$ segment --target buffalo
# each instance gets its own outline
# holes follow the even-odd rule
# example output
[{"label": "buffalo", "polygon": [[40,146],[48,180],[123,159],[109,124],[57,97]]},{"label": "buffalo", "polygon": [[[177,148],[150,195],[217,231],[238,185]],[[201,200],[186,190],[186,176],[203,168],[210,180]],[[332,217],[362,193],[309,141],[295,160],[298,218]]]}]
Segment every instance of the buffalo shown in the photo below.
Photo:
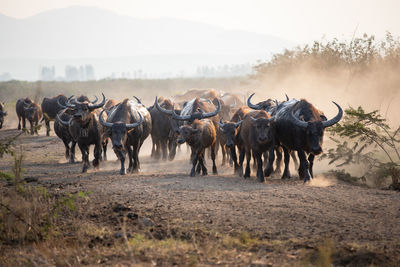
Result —
[{"label": "buffalo", "polygon": [[[304,182],[308,182],[312,176],[313,178],[313,171],[312,169],[315,156],[322,153],[322,146],[324,131],[324,129],[333,125],[341,120],[343,113],[342,109],[337,103],[333,102],[338,107],[338,113],[332,120],[325,120],[326,117],[322,115],[320,111],[305,99],[297,100],[293,99],[280,105],[274,117],[276,143],[277,141],[283,146],[285,154],[285,169],[282,178],[290,178],[290,173],[288,168],[289,160],[288,150],[293,150],[297,151],[300,161],[299,174],[300,178],[304,178]],[[268,176],[269,172],[266,173]]]},{"label": "buffalo", "polygon": [[[156,159],[160,158],[160,151],[161,149],[162,159],[166,161],[168,153],[168,160],[173,160],[176,154],[177,142],[177,136],[176,132],[179,127],[178,121],[174,120],[170,115],[166,114],[165,110],[172,110],[173,104],[171,100],[162,98],[159,98],[150,110],[152,121],[152,129],[151,136],[153,145],[152,150],[152,156],[156,158]],[[180,110],[177,112],[180,113]]]},{"label": "buffalo", "polygon": [[243,165],[244,157],[246,156],[247,163],[244,175],[245,178],[250,177],[250,164],[251,154],[253,154],[257,163],[257,177],[260,182],[265,182],[262,159],[262,154],[274,147],[274,141],[272,121],[273,120],[267,112],[263,110],[248,112],[240,126],[239,135],[242,146],[239,157],[239,175],[243,175]]},{"label": "buffalo", "polygon": [[196,164],[199,171],[201,167],[203,176],[208,174],[207,169],[205,165],[205,159],[204,157],[205,149],[209,147],[211,148],[211,157],[213,164],[213,173],[217,175],[217,168],[215,162],[216,136],[215,126],[211,120],[207,119],[200,120],[195,119],[192,124],[188,125],[184,125],[179,128],[179,136],[178,143],[183,144],[185,141],[191,147],[192,151],[192,168],[189,176],[195,176],[196,172]]},{"label": "buffalo", "polygon": [[16,106],[16,111],[18,118],[19,121],[18,126],[18,130],[21,130],[21,119],[22,121],[22,128],[26,130],[26,118],[30,123],[30,132],[32,136],[34,133],[38,134],[38,123],[42,116],[42,112],[40,106],[35,103],[29,98],[22,98],[17,101]]},{"label": "buffalo", "polygon": [[43,117],[42,122],[43,120],[45,121],[46,129],[46,135],[49,136],[50,134],[50,121],[56,120],[56,116],[59,111],[63,109],[58,103],[65,106],[65,105],[67,101],[67,97],[61,94],[60,95],[50,98],[45,97],[42,102],[41,107],[43,115]]},{"label": "buffalo", "polygon": [[2,128],[4,121],[5,116],[7,115],[7,110],[6,112],[4,107],[5,105],[4,101],[2,104],[0,101],[0,129]]},{"label": "buffalo", "polygon": [[57,117],[60,122],[68,127],[72,137],[77,143],[81,151],[83,164],[82,172],[87,172],[89,165],[89,145],[95,145],[94,152],[94,157],[93,164],[94,168],[98,168],[101,157],[101,151],[103,128],[99,122],[98,116],[95,111],[95,110],[104,106],[106,100],[104,94],[102,102],[98,104],[94,104],[88,101],[81,101],[73,99],[65,104],[71,110],[71,117],[69,121],[64,121],[58,115]]},{"label": "buffalo", "polygon": [[105,122],[102,116],[104,109],[100,115],[100,123],[107,128],[105,135],[111,139],[114,151],[121,163],[120,175],[126,174],[125,165],[125,159],[126,153],[128,153],[129,159],[129,163],[128,172],[136,172],[140,169],[139,152],[144,140],[150,135],[152,124],[150,114],[144,105],[138,102],[126,99],[124,101],[112,109],[106,121]]}]

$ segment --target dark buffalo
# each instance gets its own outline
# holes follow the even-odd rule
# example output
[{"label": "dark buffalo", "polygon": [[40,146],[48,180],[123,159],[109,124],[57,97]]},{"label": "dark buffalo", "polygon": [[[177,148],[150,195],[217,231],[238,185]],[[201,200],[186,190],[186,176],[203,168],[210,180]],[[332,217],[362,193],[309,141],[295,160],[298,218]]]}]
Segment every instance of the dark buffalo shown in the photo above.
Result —
[{"label": "dark buffalo", "polygon": [[101,157],[101,151],[103,128],[99,121],[98,116],[95,110],[104,106],[106,100],[103,93],[103,101],[97,105],[87,101],[82,102],[76,99],[73,99],[65,105],[71,110],[72,116],[69,121],[64,121],[58,116],[58,120],[63,124],[69,127],[69,131],[72,137],[77,143],[81,151],[83,164],[82,172],[86,172],[89,166],[89,145],[95,145],[94,154],[93,167],[98,168]]},{"label": "dark buffalo", "polygon": [[246,169],[244,175],[245,178],[250,177],[250,161],[252,152],[254,156],[257,163],[257,177],[260,182],[264,182],[264,175],[262,159],[262,155],[272,147],[274,147],[274,141],[272,128],[271,124],[272,120],[270,115],[263,110],[259,111],[254,111],[247,113],[241,124],[239,133],[240,139],[242,146],[239,157],[239,175],[243,174],[243,164],[244,158],[246,155],[247,162]]},{"label": "dark buffalo", "polygon": [[43,118],[42,121],[44,120],[46,125],[46,135],[49,136],[50,134],[50,121],[56,120],[56,116],[59,111],[63,109],[62,108],[58,103],[59,103],[65,106],[67,101],[67,97],[61,94],[60,95],[50,98],[45,97],[42,102],[41,106],[43,114]]},{"label": "dark buffalo", "polygon": [[114,151],[121,163],[120,174],[125,174],[125,160],[126,152],[128,152],[129,158],[129,165],[128,172],[136,172],[140,169],[139,152],[144,141],[150,134],[152,125],[150,113],[148,111],[145,106],[140,103],[126,99],[122,103],[114,107],[111,111],[106,121],[103,120],[102,114],[104,109],[100,115],[100,121],[103,126],[107,128],[105,135],[110,137],[112,142]]},{"label": "dark buffalo", "polygon": [[5,103],[3,102],[2,104],[0,101],[0,129],[2,128],[4,121],[5,116],[7,115],[7,111],[5,111],[5,106],[4,108]]},{"label": "dark buffalo", "polygon": [[[289,101],[289,98],[286,94],[286,101],[279,102],[276,100],[268,99],[264,101],[262,101],[256,104],[251,103],[251,99],[254,95],[256,93],[252,93],[249,97],[247,101],[247,106],[255,110],[264,110],[270,114],[273,117],[276,113],[277,109],[281,107],[283,104],[284,106],[287,101]],[[270,153],[275,153],[277,158],[275,172],[277,173],[281,173],[282,159],[282,147],[278,144],[276,144],[276,146],[273,151],[270,151]],[[296,168],[298,167],[298,163],[297,158],[295,155],[294,151],[289,151],[289,153],[293,160]],[[267,170],[270,171],[272,170]]]},{"label": "dark buffalo", "polygon": [[232,117],[230,121],[226,122],[222,122],[222,119],[219,123],[219,127],[221,132],[221,134],[224,138],[226,147],[230,150],[230,154],[234,165],[235,174],[237,172],[239,167],[237,159],[236,146],[238,147],[239,151],[241,151],[242,143],[240,142],[240,138],[238,134],[239,132],[239,127],[246,114],[252,110],[247,107],[240,107],[235,113]]},{"label": "dark buffalo", "polygon": [[33,102],[31,99],[27,98],[22,98],[17,101],[16,106],[16,112],[19,120],[18,129],[19,131],[21,128],[21,119],[22,121],[22,128],[26,130],[26,118],[30,123],[30,132],[32,136],[34,133],[38,134],[38,124],[42,116],[42,112],[40,106]]},{"label": "dark buffalo", "polygon": [[[325,117],[322,117],[321,112],[310,103],[303,99],[299,101],[294,99],[281,104],[275,115],[275,132],[276,142],[278,142],[284,147],[285,157],[285,169],[282,178],[290,178],[290,173],[288,168],[289,160],[288,150],[297,150],[300,161],[299,174],[300,178],[304,178],[305,182],[310,180],[310,177],[313,177],[313,173],[312,169],[315,156],[322,153],[322,147],[324,129],[339,122],[343,114],[342,108],[334,102],[338,109],[338,113],[332,120],[324,120]],[[307,160],[306,154],[309,155]],[[270,172],[266,172],[267,176]],[[269,165],[269,171],[271,168]]]},{"label": "dark buffalo", "polygon": [[[64,109],[60,110],[56,116],[56,120],[54,122],[54,130],[57,136],[63,141],[65,148],[65,156],[68,161],[69,158],[69,163],[74,163],[75,161],[75,150],[76,142],[71,135],[69,129],[69,125],[64,125],[62,120],[66,122],[71,120],[72,118],[71,111],[67,108]],[[57,118],[60,118],[62,121],[61,121]],[[71,147],[70,145],[71,142]]]},{"label": "dark buffalo", "polygon": [[211,157],[213,164],[213,173],[217,175],[217,170],[215,162],[216,136],[216,131],[214,125],[212,121],[208,119],[199,120],[195,119],[192,124],[183,125],[179,129],[179,136],[178,143],[182,144],[184,142],[188,143],[192,150],[193,157],[192,158],[192,168],[189,176],[195,176],[196,172],[196,164],[198,171],[201,168],[203,175],[207,175],[207,169],[205,165],[204,153],[206,148],[211,148]]},{"label": "dark buffalo", "polygon": [[151,136],[153,145],[152,150],[152,157],[156,158],[156,159],[160,158],[160,149],[161,151],[163,160],[167,160],[168,149],[169,151],[168,159],[173,160],[176,154],[177,142],[177,130],[179,126],[178,122],[169,115],[160,110],[172,110],[173,104],[171,100],[162,98],[159,98],[157,104],[155,103],[151,109],[150,112],[152,120],[152,129]]}]

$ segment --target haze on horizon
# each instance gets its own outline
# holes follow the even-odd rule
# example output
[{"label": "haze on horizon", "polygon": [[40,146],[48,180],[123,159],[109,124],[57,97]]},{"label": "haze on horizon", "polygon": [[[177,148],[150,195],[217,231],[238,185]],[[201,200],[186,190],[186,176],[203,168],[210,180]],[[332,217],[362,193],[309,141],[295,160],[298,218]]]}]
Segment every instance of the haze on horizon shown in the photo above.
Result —
[{"label": "haze on horizon", "polygon": [[223,27],[227,29],[243,30],[257,33],[273,35],[286,39],[298,44],[320,39],[324,36],[329,37],[350,38],[357,27],[359,33],[366,33],[375,35],[379,38],[384,36],[385,32],[389,31],[396,36],[400,35],[400,24],[398,18],[398,12],[400,8],[400,1],[394,0],[338,0],[334,1],[306,0],[301,1],[291,0],[274,1],[268,0],[205,0],[201,1],[173,0],[167,1],[157,0],[140,1],[136,0],[52,0],[0,0],[0,13],[11,17],[24,18],[35,15],[43,11],[77,5],[91,6],[113,11],[118,14],[139,18],[175,18],[201,22]]},{"label": "haze on horizon", "polygon": [[[400,2],[395,0],[372,1],[351,0],[325,1],[312,0],[298,1],[285,0],[281,1],[253,0],[243,1],[213,0],[195,1],[173,0],[169,1],[155,0],[144,1],[130,0],[0,0],[0,14],[18,19],[16,25],[7,33],[6,18],[2,30],[4,34],[0,52],[0,75],[10,71],[12,78],[32,80],[37,79],[39,70],[42,66],[56,66],[56,76],[63,75],[67,65],[80,66],[87,64],[94,64],[97,78],[109,77],[114,72],[118,73],[144,71],[155,77],[171,77],[192,75],[197,68],[206,66],[241,65],[255,64],[259,60],[265,60],[273,54],[284,49],[318,40],[336,37],[340,39],[351,39],[354,33],[359,36],[364,33],[383,38],[388,30],[397,38],[400,34],[400,25],[397,14],[400,9]],[[69,20],[54,14],[64,14],[74,6],[80,16]],[[27,21],[39,22],[43,17],[47,19],[45,23],[27,23]],[[82,10],[90,11],[88,16],[82,15]],[[142,27],[144,21],[149,22],[150,27]],[[137,36],[141,38],[142,44],[137,44]],[[92,18],[100,23],[89,23]],[[63,26],[60,32],[56,32],[59,25]],[[159,41],[170,38],[171,42]],[[104,14],[109,20],[101,19]],[[171,56],[177,54],[176,60]],[[133,37],[132,32],[139,34]],[[80,28],[91,29],[85,31]],[[146,31],[152,32],[146,35]],[[214,36],[208,40],[208,36]]]}]

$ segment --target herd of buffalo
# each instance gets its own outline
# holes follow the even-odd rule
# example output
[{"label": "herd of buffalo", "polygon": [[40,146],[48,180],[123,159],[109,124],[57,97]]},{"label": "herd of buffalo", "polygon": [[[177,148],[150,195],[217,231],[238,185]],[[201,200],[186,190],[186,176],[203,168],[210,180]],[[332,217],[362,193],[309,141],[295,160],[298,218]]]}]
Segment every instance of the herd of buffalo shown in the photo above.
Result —
[{"label": "herd of buffalo", "polygon": [[[156,97],[154,104],[148,108],[142,104],[139,98],[125,99],[121,102],[106,99],[103,93],[101,102],[97,99],[91,101],[85,96],[78,97],[59,95],[52,98],[44,98],[41,107],[29,98],[20,98],[15,105],[18,118],[18,129],[26,129],[26,119],[30,124],[30,134],[37,133],[39,122],[45,121],[47,134],[50,135],[50,121],[54,121],[54,130],[65,146],[65,155],[71,164],[75,159],[75,147],[76,143],[81,151],[83,164],[82,173],[89,169],[89,146],[94,145],[93,167],[98,168],[101,160],[106,160],[107,144],[111,139],[112,147],[121,164],[120,173],[136,172],[140,169],[139,152],[145,139],[150,135],[153,143],[151,155],[154,159],[173,160],[178,146],[186,142],[191,150],[190,158],[192,165],[190,175],[195,176],[197,172],[207,176],[205,153],[211,157],[213,173],[217,174],[216,155],[220,147],[222,156],[222,165],[229,163],[234,166],[234,172],[241,177],[250,177],[250,161],[253,157],[257,179],[264,183],[264,177],[280,171],[283,150],[284,168],[282,178],[290,178],[289,165],[290,157],[294,161],[300,177],[306,182],[313,178],[313,163],[315,155],[321,154],[324,129],[340,121],[343,114],[342,108],[334,102],[338,109],[337,115],[328,121],[323,112],[304,99],[299,100],[286,98],[285,102],[270,99],[254,104],[251,101],[253,94],[248,97],[246,105],[236,95],[228,93],[223,94],[212,90],[203,91],[189,91],[185,96],[192,99],[183,101],[176,97],[174,101],[161,97]],[[0,103],[0,129],[7,113],[4,109],[4,104]],[[127,154],[129,162],[128,170],[125,169],[125,161]],[[243,164],[245,157],[247,165],[243,173]]]}]

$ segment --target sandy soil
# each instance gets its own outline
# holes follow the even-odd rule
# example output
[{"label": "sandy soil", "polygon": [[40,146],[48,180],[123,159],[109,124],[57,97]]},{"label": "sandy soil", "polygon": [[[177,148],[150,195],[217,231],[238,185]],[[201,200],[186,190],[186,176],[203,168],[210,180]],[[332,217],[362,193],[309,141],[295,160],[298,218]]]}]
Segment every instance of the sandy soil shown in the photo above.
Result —
[{"label": "sandy soil", "polygon": [[[141,154],[141,172],[136,174],[119,175],[119,163],[115,159],[113,151],[109,149],[109,161],[101,163],[99,170],[90,169],[88,173],[81,174],[81,163],[68,164],[63,156],[64,148],[61,141],[55,136],[46,137],[42,128],[40,137],[25,135],[20,138],[20,142],[26,155],[24,166],[27,171],[24,177],[39,179],[35,183],[46,187],[50,190],[67,192],[90,191],[90,200],[85,218],[99,224],[108,225],[117,231],[121,228],[117,221],[116,205],[120,205],[122,210],[136,214],[141,218],[149,218],[154,225],[161,225],[152,232],[156,238],[162,238],[164,226],[189,228],[199,227],[225,234],[248,232],[253,238],[283,241],[291,240],[303,248],[316,248],[317,244],[327,237],[332,238],[338,251],[342,251],[342,257],[351,257],[351,249],[345,250],[352,244],[370,248],[373,253],[367,261],[360,261],[361,265],[368,263],[387,264],[395,262],[400,259],[400,193],[350,185],[325,176],[322,170],[317,171],[318,176],[310,185],[305,185],[295,177],[288,181],[282,181],[278,177],[268,178],[265,184],[257,183],[253,172],[251,178],[246,180],[232,174],[233,170],[228,166],[220,167],[220,159],[218,165],[219,175],[189,177],[190,168],[184,147],[176,160],[170,162],[154,161],[149,156],[149,142],[147,142]],[[301,257],[295,253],[299,248],[293,245],[287,250],[292,253],[283,255],[272,248],[257,255],[270,259],[269,264],[275,265],[297,263]],[[10,170],[11,159],[5,157],[0,164],[0,170]],[[0,139],[6,136],[16,134],[16,130],[0,130]],[[80,159],[79,148],[75,156]],[[136,228],[132,227],[127,230],[134,232]]]}]

